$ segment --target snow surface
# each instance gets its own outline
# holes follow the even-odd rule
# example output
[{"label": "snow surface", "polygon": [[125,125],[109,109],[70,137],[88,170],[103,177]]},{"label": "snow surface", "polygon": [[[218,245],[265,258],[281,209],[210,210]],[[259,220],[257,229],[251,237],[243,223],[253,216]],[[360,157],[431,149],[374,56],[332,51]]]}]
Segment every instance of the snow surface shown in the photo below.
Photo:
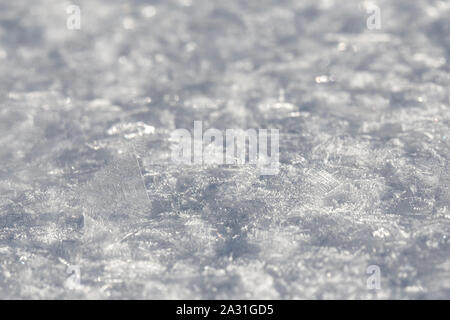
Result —
[{"label": "snow surface", "polygon": [[[382,30],[370,30],[365,26],[368,15],[362,1],[304,0],[213,1],[207,0],[134,1],[102,0],[75,1],[81,8],[82,30],[66,29],[66,3],[58,0],[0,0],[0,298],[57,298],[112,299],[116,298],[261,299],[358,299],[450,298],[450,250],[448,241],[450,225],[450,72],[450,1],[375,1],[381,9]],[[202,120],[206,128],[278,128],[280,132],[280,174],[262,177],[251,166],[177,166],[166,161],[171,149],[170,132],[176,128],[192,129],[194,120]],[[369,265],[380,266],[381,290],[371,290],[366,286]],[[80,266],[80,286],[68,285],[68,266]]]}]

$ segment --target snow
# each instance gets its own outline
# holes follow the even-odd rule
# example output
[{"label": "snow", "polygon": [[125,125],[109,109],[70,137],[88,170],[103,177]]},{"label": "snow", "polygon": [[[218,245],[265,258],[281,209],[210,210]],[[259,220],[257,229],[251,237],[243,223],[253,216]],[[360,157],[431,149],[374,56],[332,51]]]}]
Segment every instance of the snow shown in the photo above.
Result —
[{"label": "snow", "polygon": [[[81,30],[66,29],[67,3],[55,0],[0,0],[0,298],[165,299],[449,299],[450,289],[450,113],[449,109],[450,9],[449,1],[374,1],[381,11],[381,30],[368,30],[366,3],[359,1],[308,0],[216,1],[202,0],[138,1],[74,0],[81,9]],[[280,129],[280,169],[277,175],[261,176],[253,166],[176,165],[170,162],[171,132],[179,127],[192,130],[194,121],[203,121],[204,128]],[[378,290],[367,288],[368,266],[379,265],[381,284]],[[73,283],[68,272],[79,266],[80,284]]]}]

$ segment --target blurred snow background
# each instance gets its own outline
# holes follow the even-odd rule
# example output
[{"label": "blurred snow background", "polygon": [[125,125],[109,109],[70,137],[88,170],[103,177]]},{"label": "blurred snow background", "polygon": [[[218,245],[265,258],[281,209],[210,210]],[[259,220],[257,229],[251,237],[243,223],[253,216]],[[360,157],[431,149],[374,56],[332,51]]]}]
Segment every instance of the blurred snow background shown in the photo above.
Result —
[{"label": "blurred snow background", "polygon": [[[450,1],[375,1],[381,10],[382,30],[367,30],[367,3],[359,1],[307,0],[212,1],[208,0],[131,1],[105,0],[73,1],[81,8],[82,30],[66,29],[68,2],[53,0],[0,0],[0,298],[189,298],[323,299],[338,298],[450,298],[450,250],[448,241],[450,225],[450,72]],[[176,128],[193,128],[193,120],[202,120],[205,128],[278,128],[280,132],[280,174],[260,177],[252,167],[179,167],[163,163],[170,151],[169,133]],[[369,290],[366,285],[368,265],[381,267],[381,290]],[[76,287],[67,286],[67,266],[80,266],[81,284]]]}]

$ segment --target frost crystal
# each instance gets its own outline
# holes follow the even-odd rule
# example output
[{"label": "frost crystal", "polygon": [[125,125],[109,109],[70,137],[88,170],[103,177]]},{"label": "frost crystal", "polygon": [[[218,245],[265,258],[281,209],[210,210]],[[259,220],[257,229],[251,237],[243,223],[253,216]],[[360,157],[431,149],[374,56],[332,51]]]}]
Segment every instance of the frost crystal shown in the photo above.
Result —
[{"label": "frost crystal", "polygon": [[[450,290],[450,72],[450,7],[447,1],[408,0],[377,1],[378,10],[370,10],[361,0],[341,1],[207,1],[133,1],[79,0],[67,15],[67,3],[55,0],[1,1],[0,10],[0,298],[165,299],[169,298],[208,299],[395,299],[448,299]],[[231,129],[270,129],[279,130],[279,169],[276,175],[261,175],[254,166],[210,163],[175,164],[169,160],[175,143],[170,133],[181,127],[191,131],[194,121],[202,121],[204,128]],[[205,149],[216,154],[209,144]]]}]

